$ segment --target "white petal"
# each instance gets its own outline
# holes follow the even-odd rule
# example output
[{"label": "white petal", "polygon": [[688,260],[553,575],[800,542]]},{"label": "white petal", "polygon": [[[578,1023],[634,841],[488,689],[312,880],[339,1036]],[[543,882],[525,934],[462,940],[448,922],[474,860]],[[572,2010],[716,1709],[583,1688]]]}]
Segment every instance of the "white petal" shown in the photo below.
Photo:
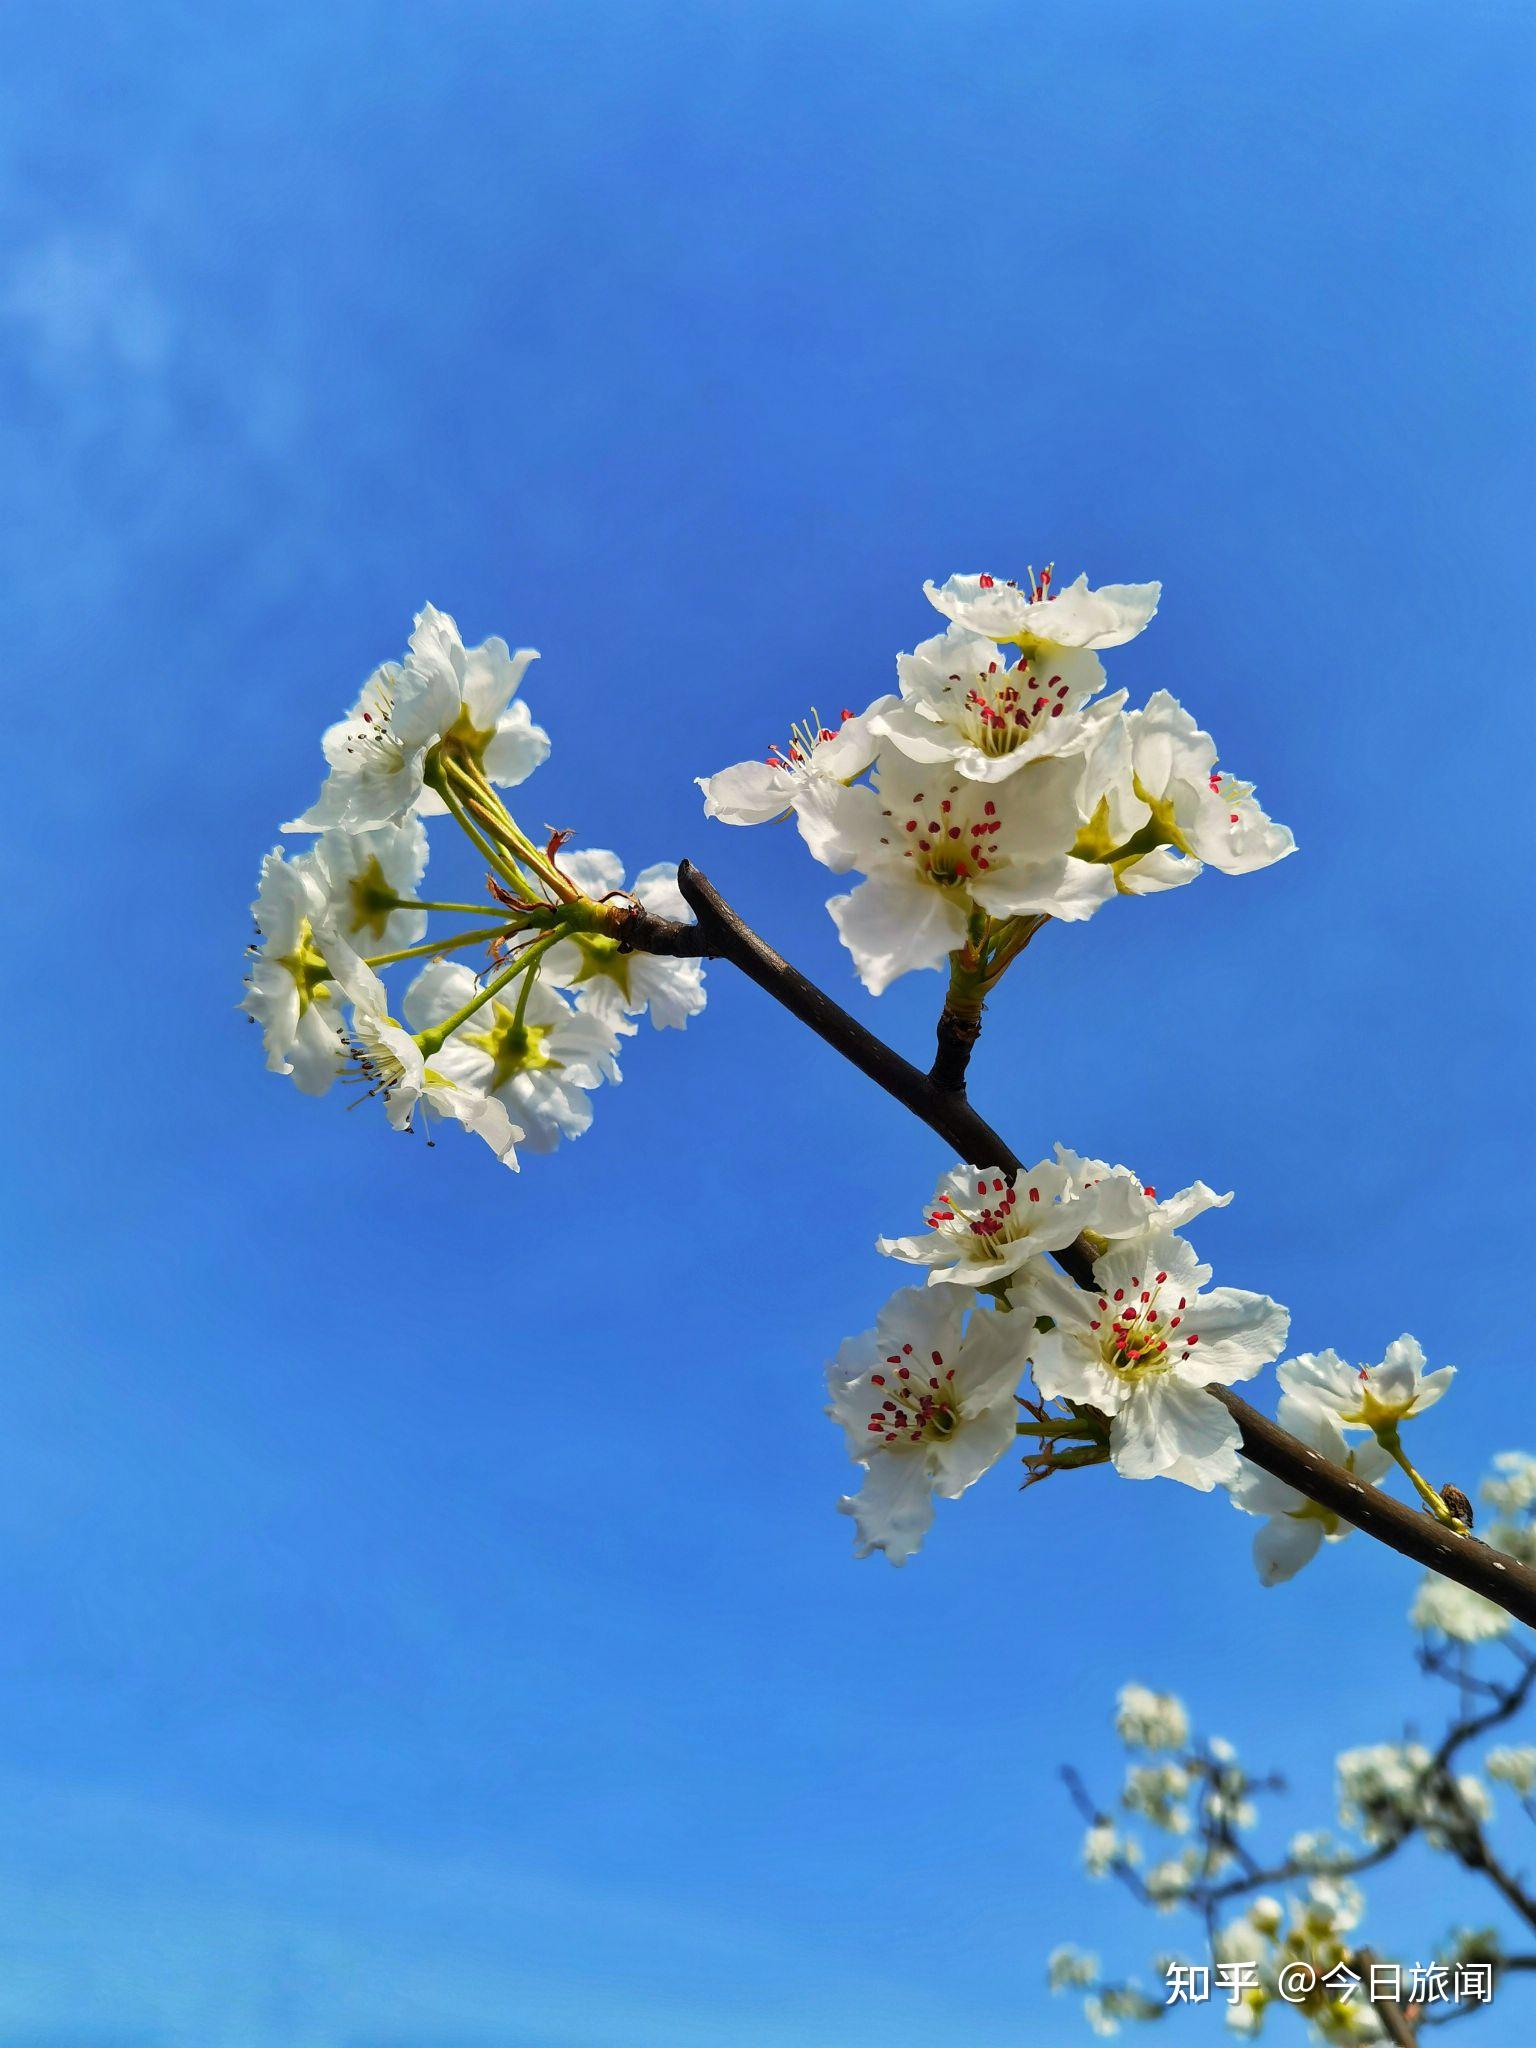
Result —
[{"label": "white petal", "polygon": [[499,787],[517,787],[549,756],[551,745],[547,731],[534,723],[526,705],[519,701],[511,705],[499,721],[482,757],[482,765],[489,781]]},{"label": "white petal", "polygon": [[1267,1523],[1255,1535],[1253,1549],[1254,1560],[1261,1583],[1269,1587],[1290,1579],[1316,1554],[1323,1537],[1323,1525],[1316,1517],[1281,1514]]},{"label": "white petal", "polygon": [[589,898],[597,900],[622,890],[624,878],[623,863],[615,853],[600,849],[562,850],[557,857],[559,868]]},{"label": "white petal", "polygon": [[744,761],[710,776],[696,778],[697,785],[703,790],[705,815],[728,824],[744,826],[766,822],[785,816],[791,808],[792,787],[788,771],[764,761]]},{"label": "white petal", "polygon": [[1237,1475],[1237,1450],[1241,1434],[1237,1423],[1214,1397],[1166,1375],[1140,1383],[1115,1417],[1111,1429],[1111,1456],[1118,1471],[1129,1478],[1171,1477],[1205,1492]]},{"label": "white petal", "polygon": [[1035,914],[1052,916],[1064,921],[1084,921],[1116,893],[1114,871],[1106,864],[1079,860],[1064,854],[1049,861],[1025,865],[1011,865],[972,883],[972,894],[979,905],[1000,916]]},{"label": "white petal", "polygon": [[942,890],[884,874],[868,878],[849,894],[829,900],[828,909],[866,987],[877,996],[904,972],[940,967],[964,942],[968,918],[962,903]]},{"label": "white petal", "polygon": [[854,1518],[857,1532],[855,1555],[860,1558],[882,1550],[891,1563],[899,1566],[916,1553],[934,1517],[933,1495],[924,1457],[915,1449],[908,1452],[878,1455],[871,1460],[860,1493],[839,1499],[839,1511]]},{"label": "white petal", "polygon": [[1190,1319],[1199,1335],[1199,1344],[1179,1370],[1179,1377],[1229,1385],[1253,1376],[1282,1351],[1289,1328],[1289,1311],[1268,1297],[1233,1288],[1219,1288],[1203,1295],[1191,1306]]},{"label": "white petal", "polygon": [[862,784],[851,788],[823,778],[803,781],[795,791],[793,807],[801,837],[814,858],[837,874],[847,872],[857,864],[862,851],[878,833],[880,806],[872,790]]}]

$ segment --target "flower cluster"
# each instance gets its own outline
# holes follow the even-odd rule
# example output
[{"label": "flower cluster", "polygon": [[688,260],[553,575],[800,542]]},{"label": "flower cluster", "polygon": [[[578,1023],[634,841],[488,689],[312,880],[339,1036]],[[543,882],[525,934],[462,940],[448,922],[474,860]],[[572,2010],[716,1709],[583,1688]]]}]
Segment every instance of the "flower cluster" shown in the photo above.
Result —
[{"label": "flower cluster", "polygon": [[[686,919],[673,868],[648,867],[626,889],[622,863],[606,850],[567,851],[560,833],[541,846],[520,829],[498,792],[521,785],[548,756],[550,741],[517,693],[536,652],[493,639],[466,649],[453,619],[429,605],[416,619],[406,655],[371,674],[350,713],[323,735],[327,774],[315,801],[283,831],[315,836],[303,853],[276,847],[262,865],[243,1007],[262,1029],[268,1067],[315,1096],[343,1077],[361,1082],[399,1130],[444,1117],[479,1135],[505,1165],[517,1167],[519,1147],[544,1153],[588,1128],[595,1089],[619,1081],[618,1046],[647,1012],[657,1028],[681,1028],[706,1000],[699,962],[632,954],[622,942],[621,916],[632,907]],[[448,817],[487,868],[481,902],[429,901],[420,894],[429,856],[426,819]],[[379,970],[410,962],[414,974],[397,1000],[389,995]],[[433,914],[456,920],[460,928],[426,938]]]},{"label": "flower cluster", "polygon": [[907,971],[944,966],[978,1003],[1044,919],[1082,921],[1115,895],[1151,895],[1190,882],[1208,865],[1235,875],[1273,864],[1294,850],[1293,836],[1261,811],[1250,785],[1219,770],[1216,743],[1166,690],[1132,712],[1125,691],[1109,693],[1100,654],[1134,639],[1153,618],[1161,592],[1158,584],[1088,587],[1086,577],[1057,593],[1050,569],[1021,585],[985,575],[956,577],[924,589],[948,625],[897,661],[898,690],[828,725],[815,712],[762,762],[744,762],[701,780],[707,815],[741,826],[793,816],[810,853],[834,873],[857,873],[857,885],[828,906],[861,980],[876,995]]},{"label": "flower cluster", "polygon": [[[1163,1201],[1128,1170],[1056,1147],[1055,1156],[1011,1177],[998,1167],[957,1166],[941,1178],[918,1233],[878,1240],[881,1253],[926,1271],[926,1286],[897,1291],[871,1332],[844,1345],[829,1370],[830,1412],[845,1429],[850,1455],[867,1473],[862,1491],[841,1504],[857,1520],[860,1556],[879,1549],[895,1564],[912,1555],[931,1521],[933,1496],[954,1497],[1000,1459],[1019,1435],[1032,1439],[1031,1476],[1107,1460],[1126,1478],[1168,1477],[1205,1491],[1239,1478],[1239,1427],[1209,1388],[1248,1379],[1278,1355],[1286,1336],[1288,1313],[1265,1296],[1208,1284],[1212,1274],[1172,1227],[1228,1200],[1200,1182]],[[1098,1248],[1088,1287],[1075,1283],[1049,1257],[1080,1242]],[[1027,1368],[1033,1395],[1019,1392]]]},{"label": "flower cluster", "polygon": [[1464,1838],[1472,1825],[1480,1825],[1491,1816],[1492,1806],[1485,1787],[1474,1774],[1450,1775],[1422,1742],[1374,1744],[1341,1753],[1336,1761],[1339,1820],[1374,1847],[1397,1840],[1412,1830],[1420,1831],[1431,1846],[1443,1848]]}]

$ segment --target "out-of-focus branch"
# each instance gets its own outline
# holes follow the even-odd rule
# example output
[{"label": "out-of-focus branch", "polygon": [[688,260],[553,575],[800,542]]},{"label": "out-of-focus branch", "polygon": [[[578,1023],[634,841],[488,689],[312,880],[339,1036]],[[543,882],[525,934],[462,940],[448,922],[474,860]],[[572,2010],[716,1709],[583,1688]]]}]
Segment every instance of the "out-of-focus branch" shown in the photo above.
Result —
[{"label": "out-of-focus branch", "polygon": [[[676,957],[725,958],[942,1138],[967,1163],[1018,1173],[1022,1162],[959,1090],[941,1086],[871,1032],[765,943],[690,862],[679,867],[678,886],[698,921],[691,925],[660,917],[633,903],[615,912],[615,934],[626,948]],[[1239,1423],[1242,1456],[1401,1554],[1493,1601],[1520,1620],[1536,1626],[1536,1572],[1469,1536],[1459,1535],[1323,1458],[1228,1388],[1212,1385],[1209,1390]],[[1081,1239],[1053,1256],[1079,1285],[1092,1286],[1093,1249]]]},{"label": "out-of-focus branch", "polygon": [[[1383,1995],[1370,1997],[1370,2001],[1381,2021],[1387,2037],[1397,2048],[1419,2048],[1416,2028],[1397,2000]],[[1381,1958],[1369,1947],[1355,1950],[1355,1968],[1369,1987],[1373,1969],[1380,1965]]]}]

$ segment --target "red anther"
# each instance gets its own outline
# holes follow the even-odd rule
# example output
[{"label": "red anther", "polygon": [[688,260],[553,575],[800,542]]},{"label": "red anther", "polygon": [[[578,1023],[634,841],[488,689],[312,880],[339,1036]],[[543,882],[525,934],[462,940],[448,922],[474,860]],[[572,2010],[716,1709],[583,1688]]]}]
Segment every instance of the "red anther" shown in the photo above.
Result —
[{"label": "red anther", "polygon": [[1029,1190],[1029,1198],[1032,1203],[1037,1203],[1041,1200],[1038,1188],[1032,1186]]},{"label": "red anther", "polygon": [[915,819],[909,819],[906,823],[904,828],[908,833],[916,831],[916,823]]},{"label": "red anther", "polygon": [[1168,1275],[1164,1272],[1160,1272],[1156,1277],[1156,1284],[1161,1285],[1166,1282]]},{"label": "red anther", "polygon": [[984,813],[987,817],[992,817],[996,815],[996,809],[995,802],[991,800],[987,800],[983,805]]},{"label": "red anther", "polygon": [[1149,1184],[1143,1187],[1143,1192],[1148,1198],[1156,1200],[1156,1188]]},{"label": "red anther", "polygon": [[942,1368],[943,1360],[942,1354],[939,1351],[933,1350],[930,1355],[932,1364]]},{"label": "red anther", "polygon": [[1123,1301],[1125,1296],[1124,1288],[1115,1290],[1114,1299],[1118,1302]]},{"label": "red anther", "polygon": [[871,1376],[871,1384],[875,1386],[883,1386],[887,1383],[884,1375],[875,1374]]},{"label": "red anther", "polygon": [[979,586],[982,588],[990,588],[994,587],[994,578],[988,574],[982,574],[979,578]]}]

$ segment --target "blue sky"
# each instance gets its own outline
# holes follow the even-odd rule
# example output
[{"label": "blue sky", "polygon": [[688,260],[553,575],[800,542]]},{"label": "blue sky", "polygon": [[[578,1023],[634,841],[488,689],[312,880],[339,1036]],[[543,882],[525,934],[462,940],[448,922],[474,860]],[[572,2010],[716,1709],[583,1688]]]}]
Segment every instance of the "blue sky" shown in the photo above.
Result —
[{"label": "blue sky", "polygon": [[[1059,1762],[1110,1775],[1109,1707],[1125,1677],[1178,1687],[1255,1761],[1291,1772],[1284,1826],[1324,1819],[1330,1754],[1421,1713],[1403,1620],[1414,1574],[1360,1539],[1268,1595],[1225,1503],[1091,1473],[1019,1496],[1002,1473],[947,1512],[908,1571],[851,1561],[840,1444],[821,1415],[820,1366],[893,1284],[873,1237],[912,1221],[945,1159],[933,1140],[724,971],[686,1038],[645,1034],[586,1140],[510,1180],[469,1143],[424,1150],[269,1079],[234,1007],[257,859],[316,783],[318,735],[427,599],[545,655],[528,692],[555,742],[537,813],[641,863],[688,854],[782,947],[903,1047],[926,1046],[940,984],[914,976],[874,1006],[857,989],[794,837],[705,827],[692,777],[763,749],[808,702],[864,702],[933,623],[921,578],[1032,562],[1167,586],[1154,629],[1115,659],[1115,681],[1183,696],[1303,846],[1281,869],[1121,908],[1040,940],[993,1009],[974,1093],[1024,1155],[1064,1142],[1240,1192],[1199,1234],[1220,1278],[1287,1301],[1296,1343],[1373,1359],[1405,1327],[1462,1376],[1420,1438],[1434,1477],[1465,1479],[1531,1431],[1529,1308],[1512,1280],[1532,1225],[1525,805],[1503,776],[1527,736],[1531,458],[1530,15],[1516,5],[654,6],[169,6],[14,9],[0,28],[0,454],[13,661],[9,1008],[24,1069],[7,1102],[8,1341],[0,1440],[0,2041],[7,2048],[904,2048],[1085,2040],[1076,2012],[1043,1996],[1044,1952],[1079,1937],[1130,1965],[1166,1935],[1080,1879]],[[1426,1948],[1445,1918],[1420,1868],[1380,1891],[1386,1945]],[[1489,2048],[1530,2038],[1513,1998],[1479,2030]]]}]

